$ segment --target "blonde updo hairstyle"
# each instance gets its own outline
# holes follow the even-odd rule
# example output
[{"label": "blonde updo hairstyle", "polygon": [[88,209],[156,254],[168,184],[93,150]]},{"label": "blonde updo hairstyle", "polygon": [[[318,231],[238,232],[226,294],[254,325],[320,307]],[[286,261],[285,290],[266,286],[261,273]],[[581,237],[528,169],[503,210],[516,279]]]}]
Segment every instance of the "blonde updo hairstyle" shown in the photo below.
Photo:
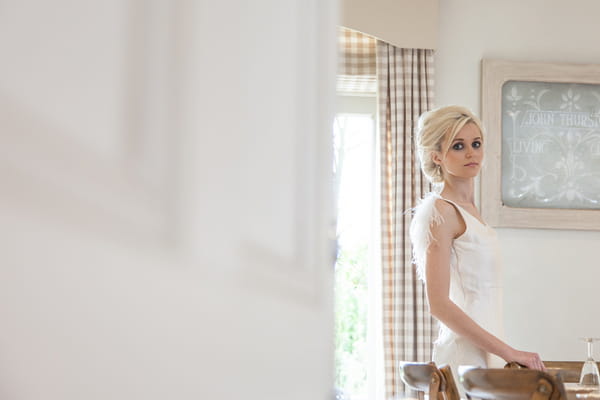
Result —
[{"label": "blonde updo hairstyle", "polygon": [[[445,154],[448,150],[450,145],[460,130],[468,123],[473,123],[480,129],[482,140],[484,135],[481,121],[466,107],[452,105],[439,108],[423,113],[418,120],[417,133],[416,137],[417,141],[417,149],[422,171],[432,184],[438,184],[443,182],[443,175],[440,167],[432,160],[432,153],[436,151]],[[442,146],[448,136],[448,147],[442,150]]]}]

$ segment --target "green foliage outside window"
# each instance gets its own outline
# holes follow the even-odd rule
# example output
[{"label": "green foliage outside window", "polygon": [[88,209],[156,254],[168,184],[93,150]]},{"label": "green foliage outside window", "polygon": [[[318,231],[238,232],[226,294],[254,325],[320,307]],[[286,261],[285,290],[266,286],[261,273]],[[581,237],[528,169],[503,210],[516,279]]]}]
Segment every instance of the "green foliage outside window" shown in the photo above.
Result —
[{"label": "green foliage outside window", "polygon": [[336,336],[335,351],[336,386],[346,393],[351,393],[357,397],[366,398],[367,384],[366,368],[367,360],[366,348],[367,338],[367,314],[368,302],[367,275],[368,249],[367,244],[348,249],[342,248],[336,264],[335,285],[335,332]]}]

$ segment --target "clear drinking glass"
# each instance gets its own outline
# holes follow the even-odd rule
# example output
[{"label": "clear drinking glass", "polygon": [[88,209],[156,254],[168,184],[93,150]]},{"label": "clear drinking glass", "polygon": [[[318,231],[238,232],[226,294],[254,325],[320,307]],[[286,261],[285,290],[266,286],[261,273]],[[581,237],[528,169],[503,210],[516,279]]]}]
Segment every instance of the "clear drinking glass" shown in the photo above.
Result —
[{"label": "clear drinking glass", "polygon": [[600,338],[591,338],[587,337],[585,338],[581,338],[581,340],[585,341],[587,345],[587,358],[584,363],[581,371],[580,380],[580,385],[590,386],[594,386],[598,387],[600,383],[600,374],[596,363],[593,357],[593,342],[600,340]]}]

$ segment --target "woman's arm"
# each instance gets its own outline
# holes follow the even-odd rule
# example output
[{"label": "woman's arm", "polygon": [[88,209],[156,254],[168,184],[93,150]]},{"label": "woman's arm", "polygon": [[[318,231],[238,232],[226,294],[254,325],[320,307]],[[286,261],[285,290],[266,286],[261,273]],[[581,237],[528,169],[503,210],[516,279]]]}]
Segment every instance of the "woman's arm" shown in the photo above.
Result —
[{"label": "woman's arm", "polygon": [[443,200],[437,200],[435,205],[443,219],[444,223],[438,224],[432,224],[431,228],[432,239],[428,248],[426,266],[426,290],[431,314],[457,334],[468,339],[476,346],[487,352],[497,355],[507,361],[516,361],[530,368],[543,370],[545,368],[538,354],[516,350],[487,331],[480,326],[449,298],[451,247],[454,239],[463,234],[466,229],[465,222],[453,205]]}]

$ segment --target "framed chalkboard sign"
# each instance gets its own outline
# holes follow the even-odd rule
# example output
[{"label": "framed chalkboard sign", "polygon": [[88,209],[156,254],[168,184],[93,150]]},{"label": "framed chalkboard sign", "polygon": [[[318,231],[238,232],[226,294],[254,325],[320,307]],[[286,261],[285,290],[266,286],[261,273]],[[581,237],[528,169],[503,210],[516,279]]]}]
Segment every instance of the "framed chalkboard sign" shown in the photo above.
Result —
[{"label": "framed chalkboard sign", "polygon": [[482,119],[487,131],[486,140],[487,156],[481,176],[481,210],[484,218],[493,226],[510,227],[600,230],[600,65],[532,63],[497,60],[482,60]]}]

